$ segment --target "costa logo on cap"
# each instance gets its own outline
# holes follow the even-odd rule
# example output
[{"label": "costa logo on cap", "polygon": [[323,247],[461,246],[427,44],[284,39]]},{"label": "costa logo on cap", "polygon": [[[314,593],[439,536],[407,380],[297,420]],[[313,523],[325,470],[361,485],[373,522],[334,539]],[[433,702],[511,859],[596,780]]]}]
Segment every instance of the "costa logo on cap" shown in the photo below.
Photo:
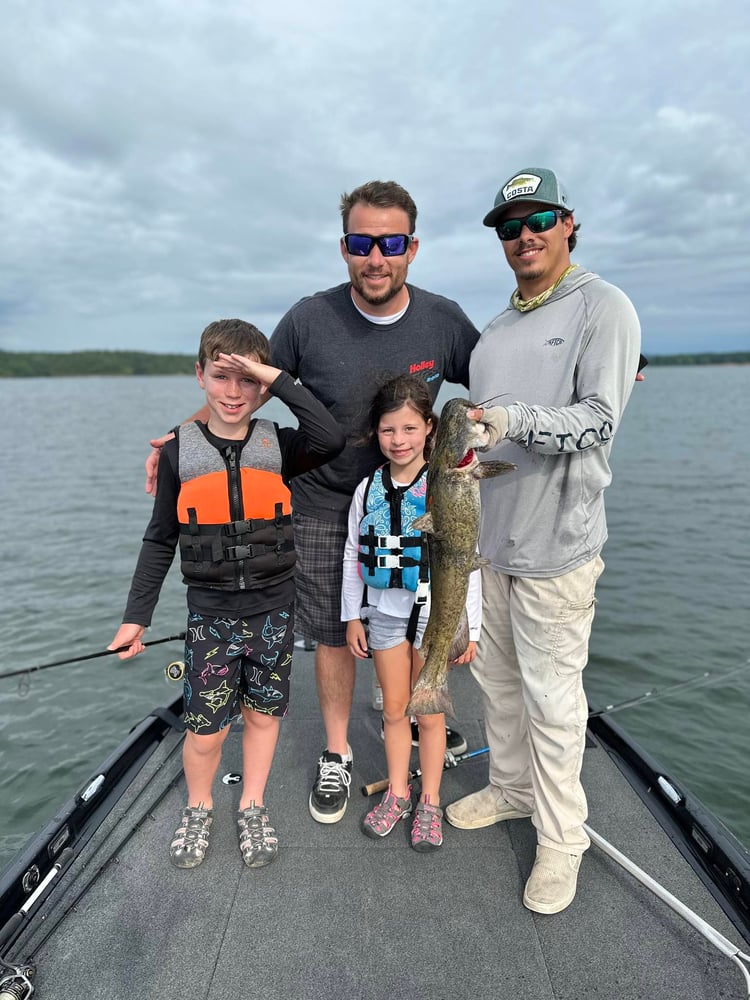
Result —
[{"label": "costa logo on cap", "polygon": [[534,194],[542,182],[542,178],[534,174],[526,174],[517,175],[508,182],[502,189],[502,195],[506,202],[520,196],[526,196]]}]

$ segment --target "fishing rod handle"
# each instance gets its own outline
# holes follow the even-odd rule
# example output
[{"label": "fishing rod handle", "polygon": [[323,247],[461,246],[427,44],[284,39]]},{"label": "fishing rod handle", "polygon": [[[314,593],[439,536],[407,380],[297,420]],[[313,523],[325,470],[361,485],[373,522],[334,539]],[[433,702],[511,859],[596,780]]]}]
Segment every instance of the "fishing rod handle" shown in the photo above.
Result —
[{"label": "fishing rod handle", "polygon": [[[381,792],[386,791],[389,786],[389,779],[386,778],[361,787],[361,792],[363,796],[368,797]],[[421,776],[421,769],[417,769],[408,773],[408,779],[410,782]]]},{"label": "fishing rod handle", "polygon": [[363,796],[368,797],[382,791],[386,790],[389,784],[389,780],[387,778],[365,785],[361,786],[361,792]]},{"label": "fishing rod handle", "polygon": [[[454,755],[450,751],[446,751],[443,770],[451,769],[457,766],[463,762],[488,753],[490,748],[487,746],[471,751],[467,751],[459,755]],[[387,778],[372,783],[361,786],[361,791],[364,797],[368,797],[379,792],[384,791],[388,788],[389,782]],[[417,769],[409,772],[408,779],[410,781],[420,777],[422,773],[421,769]]]}]

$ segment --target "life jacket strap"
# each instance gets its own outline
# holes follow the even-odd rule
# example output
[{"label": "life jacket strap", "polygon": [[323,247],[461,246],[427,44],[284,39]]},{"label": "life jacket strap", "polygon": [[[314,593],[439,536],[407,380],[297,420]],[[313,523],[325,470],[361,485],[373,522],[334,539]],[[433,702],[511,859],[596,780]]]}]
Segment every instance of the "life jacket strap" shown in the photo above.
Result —
[{"label": "life jacket strap", "polygon": [[418,583],[415,598],[415,605],[421,607],[427,603],[430,591],[429,580],[425,579],[420,579]]},{"label": "life jacket strap", "polygon": [[198,521],[196,508],[192,507],[187,510],[188,516],[188,529],[191,537],[190,550],[192,553],[192,557],[195,561],[199,561],[201,557],[200,528]]},{"label": "life jacket strap", "polygon": [[223,548],[223,558],[232,561],[249,559],[270,553],[275,553],[280,554],[294,549],[294,543],[290,540],[284,540],[283,538],[275,544],[271,545],[263,544],[253,544],[229,546]]},{"label": "life jacket strap", "polygon": [[385,569],[396,569],[421,565],[421,560],[413,557],[395,553],[375,556],[375,567]]},{"label": "life jacket strap", "polygon": [[373,533],[363,534],[359,535],[359,544],[368,546],[372,544],[379,548],[383,548],[396,550],[419,545],[421,541],[421,536],[417,535],[410,536],[398,535],[374,535],[374,528]]},{"label": "life jacket strap", "polygon": [[[269,519],[261,518],[251,518],[228,523],[222,526],[223,533],[231,537],[253,532],[267,527],[269,523]],[[280,503],[275,506],[275,514],[273,520],[273,524],[277,527],[287,525],[291,523],[291,515],[283,515],[283,508]]]},{"label": "life jacket strap", "polygon": [[[279,561],[286,550],[285,546],[288,544],[284,536],[284,525],[291,522],[291,516],[283,514],[283,507],[281,503],[277,502],[274,508],[275,515],[274,518],[274,524],[276,532],[276,543],[273,549]],[[290,548],[295,547],[292,541]]]},{"label": "life jacket strap", "polygon": [[360,535],[360,545],[366,546],[365,551],[360,550],[358,557],[358,561],[362,563],[372,573],[375,568],[375,552],[376,548],[375,541],[374,527],[370,525],[366,536]]},{"label": "life jacket strap", "polygon": [[411,644],[413,644],[416,636],[421,607],[415,602],[413,606],[407,623],[406,636],[406,640]]},{"label": "life jacket strap", "polygon": [[182,552],[182,560],[189,562],[212,562],[216,563],[224,560],[233,561],[248,559],[272,553],[280,555],[294,550],[294,543],[292,539],[286,539],[282,537],[273,544],[263,544],[259,543],[228,546],[222,543],[221,539],[215,539],[211,545],[194,545]]}]

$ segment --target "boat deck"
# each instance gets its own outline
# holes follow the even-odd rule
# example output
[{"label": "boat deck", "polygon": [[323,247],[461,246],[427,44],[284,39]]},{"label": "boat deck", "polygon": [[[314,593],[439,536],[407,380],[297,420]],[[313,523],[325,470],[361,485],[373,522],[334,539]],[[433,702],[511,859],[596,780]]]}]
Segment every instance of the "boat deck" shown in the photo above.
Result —
[{"label": "boat deck", "polygon": [[[443,850],[425,856],[410,849],[406,823],[381,842],[369,840],[358,826],[371,801],[360,795],[361,785],[385,776],[379,715],[370,708],[371,666],[367,663],[359,670],[350,740],[355,754],[351,801],[344,817],[337,825],[321,826],[309,817],[307,800],[322,737],[311,653],[296,650],[290,717],[284,722],[266,800],[280,837],[280,858],[266,869],[245,869],[237,849],[235,817],[240,786],[217,783],[214,824],[208,858],[197,870],[171,868],[167,850],[185,795],[177,733],[166,737],[93,839],[74,860],[66,882],[11,950],[16,960],[32,956],[38,1000],[162,998],[246,998],[324,1000],[403,997],[418,1000],[504,998],[547,1000],[598,998],[678,1000],[745,996],[740,971],[662,902],[593,845],[583,860],[576,899],[562,915],[540,916],[525,910],[520,898],[534,858],[535,833],[528,819],[462,832],[445,824]],[[593,743],[585,753],[583,777],[589,799],[590,825],[741,948],[741,937],[601,747]],[[450,676],[458,727],[473,750],[485,745],[479,694],[467,668],[459,668]],[[445,773],[442,794],[444,804],[486,784],[487,757],[480,757]],[[241,770],[237,733],[227,740],[220,774]]]}]

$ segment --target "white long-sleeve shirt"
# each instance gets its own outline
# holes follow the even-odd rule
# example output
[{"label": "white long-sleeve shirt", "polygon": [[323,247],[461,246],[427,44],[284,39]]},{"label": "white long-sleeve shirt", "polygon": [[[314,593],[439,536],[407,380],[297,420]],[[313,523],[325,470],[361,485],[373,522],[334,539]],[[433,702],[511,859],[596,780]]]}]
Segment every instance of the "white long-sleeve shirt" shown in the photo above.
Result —
[{"label": "white long-sleeve shirt", "polygon": [[[358,541],[360,533],[360,523],[364,513],[364,499],[369,476],[359,483],[352,498],[348,518],[348,535],[344,551],[341,620],[346,622],[366,616],[366,607],[377,608],[381,613],[404,619],[410,617],[416,594],[411,591],[396,588],[380,589],[368,586],[364,606],[363,601],[364,584],[358,570]],[[469,628],[470,640],[477,641],[480,635],[482,619],[481,573],[477,570],[470,574],[466,605]],[[420,614],[420,623],[426,623],[429,613],[430,601],[429,597]],[[393,479],[395,486],[408,486]]]}]

